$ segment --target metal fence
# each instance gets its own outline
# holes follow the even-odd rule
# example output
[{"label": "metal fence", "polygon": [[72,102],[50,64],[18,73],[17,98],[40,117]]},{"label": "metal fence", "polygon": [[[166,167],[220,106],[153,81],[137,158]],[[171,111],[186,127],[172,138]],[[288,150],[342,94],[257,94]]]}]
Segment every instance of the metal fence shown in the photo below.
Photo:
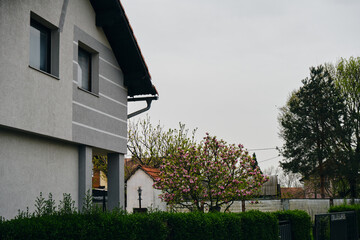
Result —
[{"label": "metal fence", "polygon": [[290,240],[292,239],[291,232],[291,223],[288,221],[279,221],[279,239],[282,240]]},{"label": "metal fence", "polygon": [[357,221],[355,212],[351,211],[352,212],[338,212],[334,213],[322,214],[315,215],[315,219],[314,238],[316,240],[358,240],[359,238]]},{"label": "metal fence", "polygon": [[93,189],[92,191],[93,203],[102,208],[103,211],[106,211],[107,195],[107,191],[103,189]]}]

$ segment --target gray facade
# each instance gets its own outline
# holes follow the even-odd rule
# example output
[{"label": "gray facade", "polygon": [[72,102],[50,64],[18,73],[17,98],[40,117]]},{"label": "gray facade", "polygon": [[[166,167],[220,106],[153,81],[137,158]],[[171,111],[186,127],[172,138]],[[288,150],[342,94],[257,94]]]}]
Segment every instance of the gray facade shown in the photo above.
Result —
[{"label": "gray facade", "polygon": [[[117,152],[126,153],[127,136],[127,90],[124,84],[124,77],[113,53],[110,49],[89,35],[78,27],[74,25],[74,36],[73,47],[74,51],[73,58],[73,95],[72,140],[84,144],[108,149]],[[97,72],[98,77],[97,80],[96,90],[91,94],[83,90],[79,87],[78,70],[78,47],[80,43],[92,49],[98,55],[97,58],[98,67]]]},{"label": "gray facade", "polygon": [[[126,152],[127,136],[127,99],[130,91],[132,96],[138,94],[154,94],[153,90],[146,87],[140,87],[138,91],[134,86],[147,86],[152,83],[149,77],[141,77],[143,84],[129,82],[129,76],[137,75],[137,71],[149,76],[140,52],[131,49],[139,49],[131,30],[117,32],[118,24],[126,24],[130,30],[126,16],[105,29],[98,24],[104,11],[110,11],[114,14],[124,14],[121,4],[116,0],[78,0],[74,1],[42,0],[23,1],[17,0],[0,0],[0,7],[0,183],[0,216],[11,218],[15,216],[18,209],[32,208],[36,197],[41,192],[46,195],[51,192],[57,201],[61,198],[63,193],[71,193],[73,199],[77,200],[77,206],[81,208],[81,200],[91,184],[92,156],[100,153],[109,155],[109,166],[113,166],[109,179],[109,201],[115,206],[122,205],[124,201],[123,159]],[[51,25],[51,71],[47,73],[29,65],[29,48],[30,22],[33,18],[46,27]],[[88,91],[80,87],[78,55],[79,46],[89,52],[91,56],[92,89]],[[122,56],[119,52],[124,46],[108,39],[120,34],[123,39],[130,39],[132,45],[126,45],[130,50]]]}]

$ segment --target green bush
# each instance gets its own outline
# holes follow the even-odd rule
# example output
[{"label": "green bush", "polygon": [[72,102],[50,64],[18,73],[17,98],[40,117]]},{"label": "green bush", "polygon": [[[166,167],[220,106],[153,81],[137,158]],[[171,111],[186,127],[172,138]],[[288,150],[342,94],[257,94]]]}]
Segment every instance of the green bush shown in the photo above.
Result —
[{"label": "green bush", "polygon": [[311,220],[310,216],[304,211],[298,210],[289,210],[285,211],[280,211],[274,212],[280,222],[286,220],[290,221],[291,225],[292,239],[295,240],[310,240],[311,238],[311,231],[312,227]]},{"label": "green bush", "polygon": [[305,212],[299,211],[290,211],[271,213],[267,213],[256,211],[251,211],[243,213],[176,213],[158,212],[147,214],[127,214],[121,211],[106,212],[96,211],[85,213],[57,213],[50,215],[20,217],[16,219],[5,221],[0,221],[0,239],[91,239],[129,239],[190,240],[194,239],[199,240],[256,240],[261,239],[272,240],[278,239],[278,219],[283,220],[291,220],[293,231],[294,240],[308,240],[310,229],[310,218]]},{"label": "green bush", "polygon": [[241,217],[239,214],[227,213],[229,214],[217,213],[163,213],[163,219],[167,224],[169,232],[167,239],[175,240],[182,239],[186,240],[195,239],[203,240],[217,239],[221,240],[222,239],[226,240],[237,239],[242,239],[241,226]]},{"label": "green bush", "polygon": [[138,214],[130,215],[123,215],[112,212],[113,213],[101,213],[81,214],[77,213],[69,214],[59,214],[48,216],[35,217],[16,219],[3,222],[0,227],[1,231],[0,239],[95,239],[166,239],[167,233],[165,223],[155,215],[142,215]]},{"label": "green bush", "polygon": [[268,213],[257,211],[249,211],[240,214],[242,223],[241,231],[243,235],[242,239],[247,240],[253,240],[264,239],[269,240],[274,239],[278,239],[279,234],[278,231],[278,221],[276,217],[273,213]]},{"label": "green bush", "polygon": [[351,211],[355,211],[357,220],[358,228],[360,231],[360,204],[356,204],[350,205],[344,204],[342,205],[334,206],[330,207],[329,212],[338,212]]}]

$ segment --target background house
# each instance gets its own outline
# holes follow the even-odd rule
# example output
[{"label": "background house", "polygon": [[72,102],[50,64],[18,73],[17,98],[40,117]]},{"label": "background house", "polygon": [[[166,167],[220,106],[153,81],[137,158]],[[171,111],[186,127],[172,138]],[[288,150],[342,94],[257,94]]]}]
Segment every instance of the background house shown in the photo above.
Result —
[{"label": "background house", "polygon": [[126,209],[128,212],[132,212],[134,208],[139,208],[139,201],[138,188],[140,187],[142,190],[141,199],[142,197],[141,206],[143,208],[151,208],[160,210],[165,211],[167,208],[165,202],[162,202],[159,196],[162,192],[160,190],[153,188],[154,180],[159,177],[159,169],[145,166],[138,165],[133,172],[129,177],[126,182],[127,187],[126,194],[127,205]]},{"label": "background house", "polygon": [[10,0],[0,0],[0,7],[0,183],[0,216],[11,218],[16,215],[18,209],[24,209],[28,206],[32,212],[36,198],[41,191],[45,197],[50,191],[56,201],[62,198],[62,193],[70,193],[78,208],[82,208],[82,201],[87,190],[92,188],[92,160],[93,155],[107,155],[109,163],[108,174],[108,209],[124,205],[124,156],[127,144],[127,104],[129,100],[133,101],[137,95],[157,95],[156,90],[152,84],[150,75],[123,8],[119,0],[78,0],[74,1],[62,0],[34,0],[30,1]]}]

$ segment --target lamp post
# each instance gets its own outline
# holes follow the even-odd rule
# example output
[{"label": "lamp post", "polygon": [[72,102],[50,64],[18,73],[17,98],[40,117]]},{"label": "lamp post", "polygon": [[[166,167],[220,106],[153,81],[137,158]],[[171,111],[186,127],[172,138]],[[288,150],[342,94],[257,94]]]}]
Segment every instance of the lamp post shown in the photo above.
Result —
[{"label": "lamp post", "polygon": [[138,198],[139,202],[139,207],[141,210],[141,199],[142,201],[141,196],[142,191],[141,187],[138,187],[138,188],[137,192],[138,190],[139,200]]}]

